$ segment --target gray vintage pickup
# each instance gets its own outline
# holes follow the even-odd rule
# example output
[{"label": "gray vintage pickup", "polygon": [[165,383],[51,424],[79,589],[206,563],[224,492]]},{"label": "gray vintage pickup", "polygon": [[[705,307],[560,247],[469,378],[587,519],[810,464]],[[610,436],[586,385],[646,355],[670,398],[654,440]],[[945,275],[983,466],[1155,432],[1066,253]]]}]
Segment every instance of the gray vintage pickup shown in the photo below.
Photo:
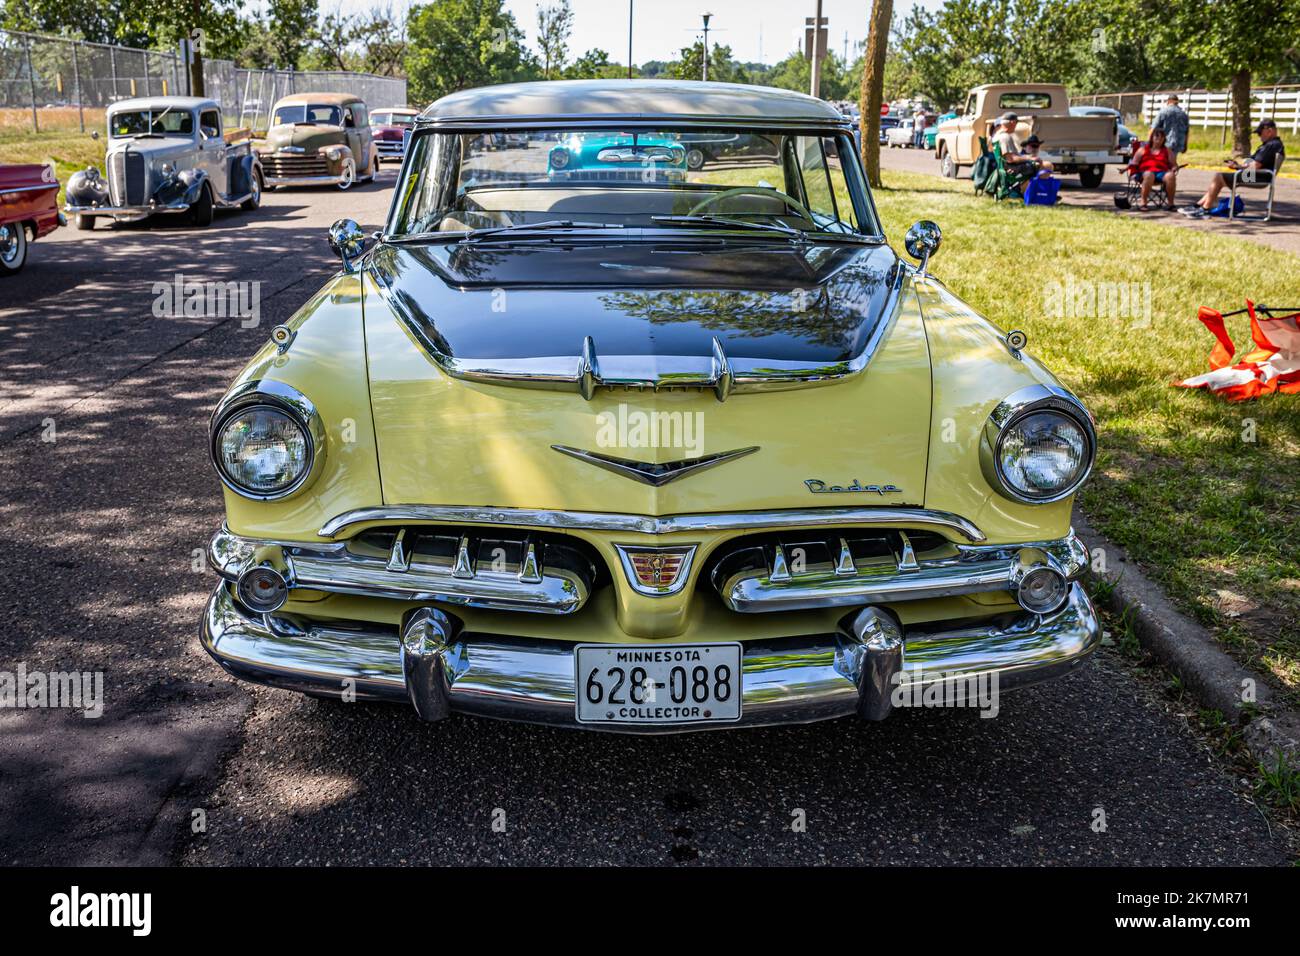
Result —
[{"label": "gray vintage pickup", "polygon": [[223,132],[221,109],[214,100],[195,97],[167,96],[121,100],[110,107],[107,116],[106,176],[93,166],[72,176],[67,184],[65,212],[75,215],[76,229],[93,230],[96,218],[110,218],[116,221],[137,221],[156,214],[186,214],[194,225],[209,226],[215,209],[238,206],[249,211],[259,206],[263,187],[261,165],[246,131]]}]

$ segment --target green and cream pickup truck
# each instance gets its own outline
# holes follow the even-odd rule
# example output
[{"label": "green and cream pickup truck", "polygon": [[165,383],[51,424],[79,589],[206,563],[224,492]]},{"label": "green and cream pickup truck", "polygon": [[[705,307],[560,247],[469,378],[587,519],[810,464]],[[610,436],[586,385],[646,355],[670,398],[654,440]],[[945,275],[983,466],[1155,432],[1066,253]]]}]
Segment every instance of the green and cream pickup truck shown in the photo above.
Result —
[{"label": "green and cream pickup truck", "polygon": [[1117,119],[1112,116],[1075,116],[1070,114],[1069,96],[1061,84],[987,84],[971,89],[961,114],[940,124],[935,141],[935,156],[941,163],[944,177],[957,178],[962,167],[971,166],[980,155],[980,137],[990,140],[1002,115],[1013,112],[1018,118],[1016,137],[1021,140],[1036,134],[1043,144],[1039,152],[1040,157],[1053,163],[1056,171],[1066,175],[1077,174],[1084,188],[1096,188],[1102,182],[1105,165],[1124,165],[1128,160],[1119,152]]}]

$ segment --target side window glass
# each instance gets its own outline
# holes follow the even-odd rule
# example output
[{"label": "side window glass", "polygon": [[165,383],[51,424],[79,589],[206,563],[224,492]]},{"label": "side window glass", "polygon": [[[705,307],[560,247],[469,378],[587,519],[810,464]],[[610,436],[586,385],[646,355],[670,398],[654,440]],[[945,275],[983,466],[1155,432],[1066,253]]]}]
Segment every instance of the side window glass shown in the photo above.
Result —
[{"label": "side window glass", "polygon": [[838,150],[836,140],[829,138],[822,138],[822,144],[828,178],[830,182],[832,199],[834,200],[835,214],[840,223],[851,227],[854,231],[858,231],[858,221],[853,207],[843,162]]},{"label": "side window glass", "polygon": [[215,110],[205,110],[200,115],[200,122],[203,135],[208,138],[218,138],[222,135],[221,121],[219,112]]}]

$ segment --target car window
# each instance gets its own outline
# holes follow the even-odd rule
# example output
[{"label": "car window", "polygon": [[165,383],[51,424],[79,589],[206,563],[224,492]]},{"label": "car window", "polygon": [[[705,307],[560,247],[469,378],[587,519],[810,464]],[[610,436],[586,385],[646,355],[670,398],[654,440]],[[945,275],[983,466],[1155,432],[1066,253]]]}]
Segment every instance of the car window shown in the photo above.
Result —
[{"label": "car window", "polygon": [[[851,134],[813,135],[775,131],[738,132],[733,128],[674,130],[632,127],[619,130],[573,130],[533,132],[505,129],[471,133],[421,133],[415,137],[405,179],[400,184],[389,231],[393,234],[448,232],[561,220],[646,228],[664,226],[656,217],[712,216],[814,232],[880,234],[870,208],[853,208],[865,193]],[[809,207],[811,220],[787,199]]]},{"label": "car window", "polygon": [[370,114],[370,122],[372,126],[379,126],[390,125],[392,114],[384,112],[374,112]]},{"label": "car window", "polygon": [[341,112],[339,107],[330,105],[304,104],[292,104],[278,107],[274,113],[272,125],[281,125],[297,123],[307,123],[321,125],[341,126]]},{"label": "car window", "polygon": [[200,127],[205,136],[212,138],[220,137],[222,130],[219,110],[203,110],[200,115]]},{"label": "car window", "polygon": [[1039,92],[1006,92],[999,95],[999,108],[1004,110],[1011,109],[1049,109],[1052,101],[1050,94]]},{"label": "car window", "polygon": [[121,137],[149,134],[156,135],[193,135],[193,114],[185,110],[160,110],[123,111],[113,114],[109,120],[110,136]]},{"label": "car window", "polygon": [[976,95],[972,93],[968,98],[964,110],[964,115],[968,116],[972,116],[976,115]]}]

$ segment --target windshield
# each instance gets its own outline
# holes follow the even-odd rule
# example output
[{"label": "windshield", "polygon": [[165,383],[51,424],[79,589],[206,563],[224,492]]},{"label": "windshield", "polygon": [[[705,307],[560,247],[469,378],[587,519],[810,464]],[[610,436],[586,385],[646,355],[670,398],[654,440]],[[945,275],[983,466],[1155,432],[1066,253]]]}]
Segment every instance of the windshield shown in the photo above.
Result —
[{"label": "windshield", "polygon": [[409,114],[382,112],[376,112],[371,114],[370,125],[375,126],[390,126],[413,127],[415,117]]},{"label": "windshield", "polygon": [[849,134],[839,132],[782,130],[751,132],[725,128],[675,131],[652,128],[628,128],[620,130],[494,131],[479,133],[419,133],[414,140],[404,180],[400,182],[388,233],[392,237],[540,225],[664,228],[727,224],[767,231],[878,236],[881,232],[870,205]]},{"label": "windshield", "polygon": [[279,107],[275,110],[272,125],[282,125],[302,123],[338,126],[342,125],[340,108],[332,105],[300,104],[294,104]]},{"label": "windshield", "polygon": [[183,110],[158,110],[125,111],[113,114],[109,122],[112,137],[125,137],[149,134],[158,135],[193,135],[193,114]]}]

